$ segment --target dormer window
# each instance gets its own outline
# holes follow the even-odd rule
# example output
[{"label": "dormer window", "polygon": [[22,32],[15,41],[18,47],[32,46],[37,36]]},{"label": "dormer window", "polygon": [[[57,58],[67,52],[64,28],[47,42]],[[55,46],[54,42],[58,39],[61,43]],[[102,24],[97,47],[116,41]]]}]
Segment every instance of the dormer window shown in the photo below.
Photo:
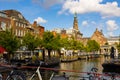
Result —
[{"label": "dormer window", "polygon": [[4,30],[6,30],[6,23],[5,22],[1,22],[1,26],[2,30],[6,31]]},{"label": "dormer window", "polygon": [[23,16],[20,14],[18,14],[19,18],[22,19],[23,19]]}]

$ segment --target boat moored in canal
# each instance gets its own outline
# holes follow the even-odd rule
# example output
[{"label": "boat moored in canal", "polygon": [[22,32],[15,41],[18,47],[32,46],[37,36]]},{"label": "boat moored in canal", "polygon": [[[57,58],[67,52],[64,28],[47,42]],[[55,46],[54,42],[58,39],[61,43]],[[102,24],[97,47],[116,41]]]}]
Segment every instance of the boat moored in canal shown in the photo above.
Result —
[{"label": "boat moored in canal", "polygon": [[103,72],[111,72],[120,73],[120,60],[118,59],[113,59],[115,60],[111,59],[113,60],[106,61],[102,64],[103,70]]}]

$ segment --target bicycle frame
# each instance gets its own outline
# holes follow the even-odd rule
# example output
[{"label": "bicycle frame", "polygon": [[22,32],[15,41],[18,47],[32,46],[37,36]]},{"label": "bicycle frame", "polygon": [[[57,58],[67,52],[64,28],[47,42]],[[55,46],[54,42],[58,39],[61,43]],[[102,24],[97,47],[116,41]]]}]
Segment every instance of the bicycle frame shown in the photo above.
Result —
[{"label": "bicycle frame", "polygon": [[2,75],[0,73],[0,80],[2,80]]},{"label": "bicycle frame", "polygon": [[43,80],[42,79],[39,69],[40,69],[40,66],[39,66],[36,71],[32,76],[31,78],[30,76],[30,80],[32,80],[32,79],[35,75],[36,72],[39,78],[39,80]]}]

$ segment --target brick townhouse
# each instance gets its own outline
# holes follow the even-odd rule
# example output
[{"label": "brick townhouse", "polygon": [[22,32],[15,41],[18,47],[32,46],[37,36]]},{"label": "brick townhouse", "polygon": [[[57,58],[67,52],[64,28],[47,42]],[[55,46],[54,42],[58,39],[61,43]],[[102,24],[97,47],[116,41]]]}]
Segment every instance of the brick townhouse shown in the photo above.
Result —
[{"label": "brick townhouse", "polygon": [[37,24],[37,22],[32,23],[34,24],[29,24],[31,23],[27,20],[25,18],[19,11],[13,10],[4,10],[0,11],[0,30],[5,30],[7,26],[7,28],[12,28],[15,35],[20,38],[24,36],[27,31],[28,33],[28,31],[35,34],[35,35],[42,36],[42,35],[44,31],[44,27]]}]

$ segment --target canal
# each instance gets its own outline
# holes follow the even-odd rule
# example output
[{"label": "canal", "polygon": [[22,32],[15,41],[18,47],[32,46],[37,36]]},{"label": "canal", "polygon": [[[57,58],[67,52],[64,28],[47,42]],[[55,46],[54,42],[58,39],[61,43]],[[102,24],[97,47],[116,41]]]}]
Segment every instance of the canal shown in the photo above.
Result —
[{"label": "canal", "polygon": [[[64,71],[67,76],[73,76],[68,79],[71,80],[80,80],[78,76],[85,76],[88,74],[85,72],[90,72],[91,68],[96,67],[98,69],[98,73],[102,73],[103,67],[102,69],[102,64],[105,60],[105,58],[103,57],[100,58],[91,59],[87,60],[78,60],[73,62],[69,62],[65,63],[66,62],[61,62],[59,66],[52,68],[52,70],[50,70],[51,68],[47,70],[42,70],[44,69],[40,70],[41,72],[41,73],[43,80],[49,80],[51,75],[53,74],[51,73],[55,73],[57,75],[63,75]],[[39,77],[37,75],[35,79],[36,80],[38,80],[40,79],[36,79]],[[30,72],[30,74],[34,72],[29,71],[28,70],[28,74]],[[4,77],[6,74],[5,72],[5,74]]]},{"label": "canal", "polygon": [[[69,76],[69,75],[76,76],[81,76],[79,75],[85,76],[86,74],[86,72],[90,72],[91,68],[96,67],[98,69],[98,73],[102,73],[103,67],[102,69],[102,64],[104,61],[105,60],[104,57],[100,57],[102,58],[98,58],[87,60],[80,60],[72,62],[67,63],[69,62],[66,63],[64,62],[65,63],[60,63],[60,65],[56,67],[56,68],[61,70],[61,71],[57,71],[56,70],[57,74],[61,75],[62,73],[63,75],[63,72],[67,73],[65,74]],[[53,72],[54,71],[47,70],[43,72],[44,77],[43,75],[44,80],[48,80],[50,76]],[[69,80],[79,80],[75,77],[73,77]],[[64,70],[65,70],[67,71],[62,71],[63,69]],[[70,72],[71,71],[73,72]],[[77,73],[78,72],[80,73]]]}]

